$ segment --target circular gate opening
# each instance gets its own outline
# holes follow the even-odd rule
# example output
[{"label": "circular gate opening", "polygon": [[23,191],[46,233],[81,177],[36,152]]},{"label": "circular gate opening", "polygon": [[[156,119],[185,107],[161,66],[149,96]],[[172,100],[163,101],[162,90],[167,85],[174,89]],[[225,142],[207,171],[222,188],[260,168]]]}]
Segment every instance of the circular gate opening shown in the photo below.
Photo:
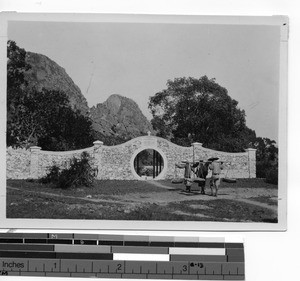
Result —
[{"label": "circular gate opening", "polygon": [[146,149],[144,150],[143,150],[137,154],[134,160],[134,167],[135,171],[139,177],[140,176],[143,179],[153,179],[157,177],[163,170],[164,166],[164,163],[163,158],[159,152],[153,149]]}]

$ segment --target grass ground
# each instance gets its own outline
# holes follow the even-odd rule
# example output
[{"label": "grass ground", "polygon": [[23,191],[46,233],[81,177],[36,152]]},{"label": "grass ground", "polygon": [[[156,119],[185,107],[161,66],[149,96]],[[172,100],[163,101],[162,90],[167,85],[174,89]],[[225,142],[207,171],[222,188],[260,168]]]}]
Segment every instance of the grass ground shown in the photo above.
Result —
[{"label": "grass ground", "polygon": [[16,187],[25,190],[40,192],[40,191],[53,193],[58,194],[66,195],[70,195],[78,197],[83,197],[87,195],[120,195],[129,193],[133,192],[144,193],[149,192],[149,188],[153,192],[160,192],[162,188],[155,187],[146,181],[140,182],[142,181],[134,180],[96,180],[92,187],[84,187],[65,189],[57,189],[54,185],[50,184],[43,184],[36,181],[14,180],[8,180],[7,184],[12,187]]},{"label": "grass ground", "polygon": [[[21,180],[7,180],[7,218],[40,218],[63,219],[133,220],[157,220],[190,221],[268,222],[273,223],[277,222],[277,209],[276,204],[277,186],[265,183],[262,179],[242,179],[235,184],[223,183],[219,198],[200,195],[196,193],[188,196],[181,193],[182,185],[175,185],[166,180],[158,182],[166,188],[156,186],[146,181],[96,181],[93,187],[62,190],[49,185]],[[246,203],[235,199],[247,197]],[[168,190],[168,187],[179,189]]]}]

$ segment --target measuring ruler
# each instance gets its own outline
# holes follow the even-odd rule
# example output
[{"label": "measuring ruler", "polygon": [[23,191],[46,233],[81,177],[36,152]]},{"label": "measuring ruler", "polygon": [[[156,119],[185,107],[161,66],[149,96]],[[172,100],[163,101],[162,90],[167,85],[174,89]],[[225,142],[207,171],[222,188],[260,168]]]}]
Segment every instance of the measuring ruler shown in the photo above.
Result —
[{"label": "measuring ruler", "polygon": [[198,237],[145,236],[62,233],[0,233],[0,275],[31,276],[87,277],[103,278],[152,279],[232,280],[245,280],[244,249],[243,243],[227,243],[224,238]]}]

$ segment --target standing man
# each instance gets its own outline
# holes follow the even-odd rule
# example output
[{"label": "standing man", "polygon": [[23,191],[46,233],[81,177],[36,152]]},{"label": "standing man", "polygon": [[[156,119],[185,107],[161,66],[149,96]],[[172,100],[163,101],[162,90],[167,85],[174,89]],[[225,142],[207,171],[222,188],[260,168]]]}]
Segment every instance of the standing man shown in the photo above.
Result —
[{"label": "standing man", "polygon": [[207,160],[212,162],[211,163],[209,166],[209,169],[212,170],[212,176],[210,181],[211,195],[217,197],[219,185],[220,185],[220,175],[221,171],[223,168],[223,162],[217,162],[217,161],[219,158],[214,157],[216,158],[211,158]]}]

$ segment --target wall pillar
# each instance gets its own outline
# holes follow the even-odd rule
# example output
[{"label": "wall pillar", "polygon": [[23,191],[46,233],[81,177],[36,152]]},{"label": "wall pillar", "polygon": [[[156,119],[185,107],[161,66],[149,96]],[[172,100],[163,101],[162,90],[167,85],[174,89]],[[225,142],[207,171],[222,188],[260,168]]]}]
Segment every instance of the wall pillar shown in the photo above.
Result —
[{"label": "wall pillar", "polygon": [[249,148],[245,150],[248,154],[248,164],[249,178],[256,178],[256,150],[257,149]]},{"label": "wall pillar", "polygon": [[101,158],[103,142],[98,140],[93,142],[94,148],[93,152],[94,154],[95,163],[94,163],[97,177],[95,178],[100,179],[102,175],[101,172],[101,165],[102,167]]},{"label": "wall pillar", "polygon": [[38,179],[39,177],[39,153],[41,149],[42,148],[37,146],[34,146],[30,147],[30,178],[34,179]]},{"label": "wall pillar", "polygon": [[193,161],[195,162],[199,161],[202,155],[201,156],[202,147],[203,143],[195,142],[193,144],[192,142],[193,154]]}]

